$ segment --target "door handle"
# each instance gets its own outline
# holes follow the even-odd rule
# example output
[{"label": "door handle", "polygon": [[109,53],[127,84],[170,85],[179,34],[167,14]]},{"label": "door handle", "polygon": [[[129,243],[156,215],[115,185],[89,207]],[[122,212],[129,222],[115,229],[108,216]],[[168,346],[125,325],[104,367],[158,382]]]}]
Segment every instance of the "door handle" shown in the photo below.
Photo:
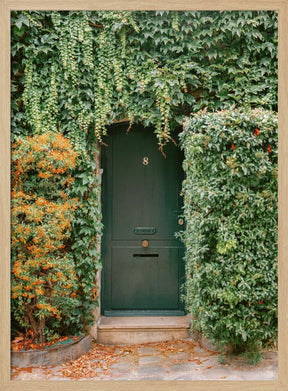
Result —
[{"label": "door handle", "polygon": [[142,247],[144,248],[148,248],[149,246],[149,241],[147,240],[143,240],[142,243]]},{"label": "door handle", "polygon": [[179,218],[178,221],[178,223],[181,227],[184,223],[184,219],[183,218]]}]

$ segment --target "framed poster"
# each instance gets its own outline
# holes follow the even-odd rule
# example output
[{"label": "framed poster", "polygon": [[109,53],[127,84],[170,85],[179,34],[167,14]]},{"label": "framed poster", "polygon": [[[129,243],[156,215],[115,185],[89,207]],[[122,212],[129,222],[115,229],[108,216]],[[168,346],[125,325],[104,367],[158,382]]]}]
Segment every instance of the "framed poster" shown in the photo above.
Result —
[{"label": "framed poster", "polygon": [[[288,150],[285,130],[288,126],[288,119],[287,108],[288,104],[287,85],[288,81],[287,72],[288,1],[259,0],[238,2],[234,0],[230,1],[196,0],[169,2],[159,0],[155,3],[143,1],[109,1],[104,4],[99,1],[87,1],[83,4],[76,1],[17,1],[1,0],[1,72],[1,132],[0,155],[1,163],[0,168],[1,178],[0,193],[1,201],[0,205],[1,221],[0,227],[1,253],[1,304],[2,308],[1,325],[1,390],[52,389],[59,388],[90,390],[94,389],[109,390],[132,389],[136,388],[158,390],[166,389],[176,390],[180,389],[215,390],[229,389],[250,390],[288,390],[287,370],[288,366],[288,304],[287,299],[288,273],[286,245],[288,232],[288,205],[287,201],[288,187],[286,174]],[[178,11],[185,10],[210,11],[236,10],[261,10],[268,11],[272,10],[278,12],[279,33],[278,59],[279,69],[278,81],[279,125],[279,189],[278,193],[279,217],[278,221],[279,241],[278,249],[279,299],[278,311],[279,323],[279,341],[278,354],[279,360],[277,381],[227,381],[223,382],[215,381],[163,381],[139,382],[121,381],[93,382],[89,381],[81,382],[61,382],[55,381],[39,382],[35,381],[19,382],[10,379],[10,155],[11,151],[10,142],[10,13],[18,10],[84,10],[173,10]]]}]

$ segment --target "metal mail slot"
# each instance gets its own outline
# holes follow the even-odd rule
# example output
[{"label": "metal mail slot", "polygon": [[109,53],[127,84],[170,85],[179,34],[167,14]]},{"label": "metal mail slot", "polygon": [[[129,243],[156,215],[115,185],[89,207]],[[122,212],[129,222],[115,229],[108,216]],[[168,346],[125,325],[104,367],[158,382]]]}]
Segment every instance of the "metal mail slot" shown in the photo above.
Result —
[{"label": "metal mail slot", "polygon": [[134,227],[134,231],[133,229],[134,234],[139,235],[152,235],[156,233],[156,228],[154,227],[136,227],[135,229]]},{"label": "metal mail slot", "polygon": [[159,255],[157,252],[156,254],[154,253],[150,254],[133,254],[133,257],[148,258],[152,258],[159,257]]}]

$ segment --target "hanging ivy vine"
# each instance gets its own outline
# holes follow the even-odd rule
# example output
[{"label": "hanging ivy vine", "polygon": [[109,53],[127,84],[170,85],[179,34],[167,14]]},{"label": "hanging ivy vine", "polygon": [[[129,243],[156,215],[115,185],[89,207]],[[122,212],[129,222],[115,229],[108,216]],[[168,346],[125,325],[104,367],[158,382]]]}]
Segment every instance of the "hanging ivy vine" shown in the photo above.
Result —
[{"label": "hanging ivy vine", "polygon": [[[69,119],[69,133],[73,135],[75,144],[85,144],[85,134],[91,126],[94,130],[97,139],[101,144],[107,131],[106,126],[116,119],[127,116],[131,123],[135,120],[154,126],[160,149],[171,137],[171,132],[184,116],[205,107],[216,109],[233,104],[250,105],[261,105],[268,109],[275,108],[277,104],[277,14],[273,12],[256,11],[228,12],[135,12],[102,11],[94,12],[14,12],[12,22],[14,37],[13,54],[18,65],[17,70],[26,68],[25,73],[23,102],[26,106],[26,126],[32,127],[35,132],[47,128],[56,127],[59,122],[67,128]],[[19,55],[24,53],[24,59],[20,60]]]}]

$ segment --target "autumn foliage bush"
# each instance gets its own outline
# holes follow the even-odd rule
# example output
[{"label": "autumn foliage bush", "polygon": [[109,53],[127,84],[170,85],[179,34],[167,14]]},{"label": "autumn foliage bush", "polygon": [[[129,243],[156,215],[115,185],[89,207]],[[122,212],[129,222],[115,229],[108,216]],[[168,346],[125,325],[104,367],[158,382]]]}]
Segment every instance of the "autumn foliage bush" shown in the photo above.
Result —
[{"label": "autumn foliage bush", "polygon": [[186,305],[193,318],[193,327],[221,346],[232,343],[236,349],[253,350],[277,340],[277,157],[278,143],[276,114],[262,109],[240,109],[238,110],[226,110],[216,113],[200,112],[185,121],[182,137],[182,145],[185,155],[184,168],[186,175],[183,185],[184,201],[184,212],[187,226],[183,236],[186,249],[185,257],[187,278],[186,291]]},{"label": "autumn foliage bush", "polygon": [[70,142],[59,133],[48,132],[41,135],[36,135],[32,137],[19,137],[12,147],[12,257],[12,308],[13,316],[27,336],[36,343],[42,343],[60,333],[64,334],[70,322],[69,313],[77,304],[77,280],[75,274],[75,267],[72,256],[67,249],[71,228],[71,222],[79,203],[78,199],[69,197],[69,187],[74,178],[69,175],[76,164],[77,153],[71,148]]}]

